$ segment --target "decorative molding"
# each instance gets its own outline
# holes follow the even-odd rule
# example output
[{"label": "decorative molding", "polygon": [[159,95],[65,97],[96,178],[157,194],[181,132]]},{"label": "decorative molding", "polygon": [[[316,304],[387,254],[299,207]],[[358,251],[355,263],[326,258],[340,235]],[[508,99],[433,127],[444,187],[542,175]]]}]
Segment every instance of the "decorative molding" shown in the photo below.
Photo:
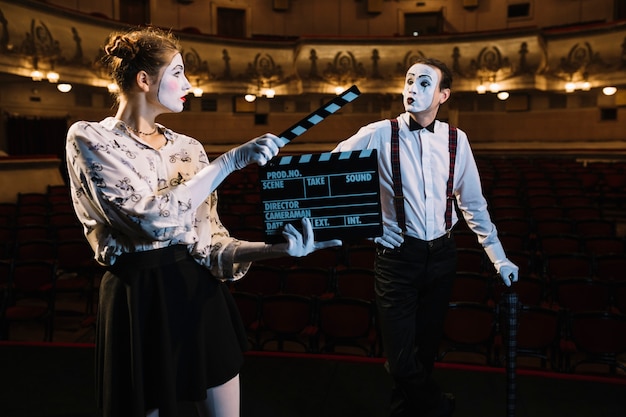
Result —
[{"label": "decorative molding", "polygon": [[595,67],[599,70],[606,66],[602,61],[598,53],[594,53],[593,49],[589,42],[581,42],[573,45],[566,56],[561,56],[559,66],[552,72],[556,75],[569,80],[574,80],[576,76],[583,78],[586,78],[590,71]]},{"label": "decorative molding", "polygon": [[266,53],[257,53],[252,62],[249,62],[246,70],[242,77],[243,80],[259,87],[259,88],[272,87],[282,84],[284,81],[284,76],[282,68],[279,64],[277,64],[271,55]]},{"label": "decorative molding", "polygon": [[209,66],[207,61],[202,59],[202,58],[196,49],[192,47],[187,50],[183,50],[182,54],[185,65],[185,72],[189,79],[190,78],[202,81],[211,81],[217,77],[209,71]]},{"label": "decorative molding", "polygon": [[349,51],[338,51],[335,55],[332,61],[327,63],[327,67],[322,76],[327,82],[335,86],[349,86],[353,84],[357,84],[366,79],[366,71],[362,63],[358,61],[353,53]]},{"label": "decorative molding", "polygon": [[502,80],[510,77],[513,72],[512,65],[508,57],[504,56],[497,46],[486,46],[481,49],[475,58],[470,61],[465,77],[473,78],[477,78],[481,80]]},{"label": "decorative molding", "polygon": [[[293,95],[334,91],[334,87],[358,84],[363,93],[394,94],[398,92],[398,84],[417,57],[431,56],[447,63],[455,74],[455,92],[474,91],[478,82],[494,77],[505,82],[503,88],[524,90],[561,91],[565,82],[573,78],[587,78],[595,88],[604,85],[626,85],[626,21],[583,30],[567,32],[551,32],[533,28],[476,34],[431,36],[418,39],[402,37],[374,38],[303,38],[288,40],[227,39],[206,35],[178,32],[189,77],[199,81],[213,93],[244,93],[261,85],[282,86],[277,94]],[[102,87],[109,83],[108,75],[98,63],[104,42],[109,33],[122,29],[119,23],[72,13],[63,14],[46,4],[0,0],[0,72],[28,77],[36,65],[59,72],[64,81]],[[226,2],[211,2],[213,8]]]},{"label": "decorative molding", "polygon": [[396,63],[395,76],[401,78],[405,78],[407,71],[407,69],[411,67],[418,59],[426,57],[426,56],[423,52],[418,50],[419,51],[410,51],[404,54],[403,58],[401,62]]}]

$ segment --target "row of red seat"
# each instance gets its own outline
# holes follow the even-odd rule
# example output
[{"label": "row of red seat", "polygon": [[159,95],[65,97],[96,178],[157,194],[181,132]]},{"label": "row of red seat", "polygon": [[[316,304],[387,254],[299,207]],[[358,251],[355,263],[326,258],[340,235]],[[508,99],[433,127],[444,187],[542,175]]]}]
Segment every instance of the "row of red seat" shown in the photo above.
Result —
[{"label": "row of red seat", "polygon": [[[469,301],[450,301],[444,325],[444,332],[437,361],[474,362],[494,366],[503,366],[507,353],[507,341],[513,340],[516,346],[514,352],[515,360],[526,359],[534,361],[531,366],[559,372],[590,372],[584,365],[592,364],[591,372],[621,375],[626,371],[622,356],[626,351],[626,315],[611,311],[565,311],[538,305],[525,305],[516,298],[514,304],[509,303],[510,294],[503,294],[501,302],[495,305]],[[318,353],[329,352],[384,357],[385,353],[380,340],[380,331],[373,302],[364,300],[339,296],[329,297],[313,297],[282,292],[265,295],[234,291],[233,295],[240,311],[253,349],[260,350]]]}]

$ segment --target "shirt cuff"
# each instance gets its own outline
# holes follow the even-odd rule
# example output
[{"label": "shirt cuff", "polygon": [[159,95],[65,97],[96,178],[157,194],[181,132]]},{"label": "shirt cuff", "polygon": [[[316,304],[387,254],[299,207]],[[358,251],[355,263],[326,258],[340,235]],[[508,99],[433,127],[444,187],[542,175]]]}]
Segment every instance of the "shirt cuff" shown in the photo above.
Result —
[{"label": "shirt cuff", "polygon": [[502,244],[499,241],[489,246],[485,247],[484,249],[491,262],[495,265],[497,270],[497,264],[504,262],[507,258]]},{"label": "shirt cuff", "polygon": [[234,262],[234,258],[235,252],[239,244],[239,241],[233,241],[224,246],[223,248],[218,251],[215,257],[215,262],[212,263],[211,272],[218,278],[225,281],[236,281],[244,277],[252,265],[252,262]]}]

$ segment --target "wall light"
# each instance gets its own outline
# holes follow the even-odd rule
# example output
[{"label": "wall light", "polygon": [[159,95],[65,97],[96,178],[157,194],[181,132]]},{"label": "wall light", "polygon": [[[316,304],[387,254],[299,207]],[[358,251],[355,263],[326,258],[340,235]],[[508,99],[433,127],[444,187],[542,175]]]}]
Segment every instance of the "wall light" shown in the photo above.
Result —
[{"label": "wall light", "polygon": [[36,69],[32,71],[30,75],[33,81],[42,81],[43,79],[43,73],[40,71]]},{"label": "wall light", "polygon": [[334,90],[336,95],[340,95],[345,89],[341,86],[336,86]]},{"label": "wall light", "polygon": [[481,84],[476,87],[476,90],[478,94],[485,94],[487,90],[487,89],[486,85],[482,84]]},{"label": "wall light", "polygon": [[61,83],[57,85],[57,89],[61,92],[63,93],[67,93],[72,90],[72,85],[67,83]]},{"label": "wall light", "polygon": [[204,92],[200,85],[200,78],[196,79],[196,87],[190,90],[194,97],[198,98],[202,97],[202,96]]},{"label": "wall light", "polygon": [[489,88],[490,92],[495,93],[496,93],[500,90],[500,86],[498,83],[494,82],[492,82],[489,86]]},{"label": "wall light", "polygon": [[47,80],[51,83],[56,83],[59,81],[60,77],[59,73],[58,73],[54,71],[49,71],[46,76]]},{"label": "wall light", "polygon": [[255,101],[256,99],[256,95],[252,94],[246,94],[244,97],[244,99],[245,101],[250,103]]},{"label": "wall light", "polygon": [[265,90],[265,96],[270,99],[275,97],[275,90],[271,88],[269,88]]},{"label": "wall light", "polygon": [[115,83],[111,83],[107,85],[107,89],[109,93],[115,93],[119,92],[119,86]]},{"label": "wall light", "polygon": [[568,93],[574,92],[576,88],[576,84],[572,82],[569,82],[565,84],[565,91]]},{"label": "wall light", "polygon": [[505,91],[502,91],[497,93],[497,98],[503,101],[508,99],[509,97],[509,93]]},{"label": "wall light", "polygon": [[617,90],[617,88],[612,86],[606,86],[608,87],[604,87],[602,91],[604,95],[610,96],[616,94]]}]

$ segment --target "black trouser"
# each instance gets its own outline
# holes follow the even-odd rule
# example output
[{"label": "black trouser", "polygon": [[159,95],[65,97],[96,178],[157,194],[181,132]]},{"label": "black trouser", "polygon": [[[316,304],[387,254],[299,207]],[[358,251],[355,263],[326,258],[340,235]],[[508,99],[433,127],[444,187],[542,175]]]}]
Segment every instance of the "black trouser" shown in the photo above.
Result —
[{"label": "black trouser", "polygon": [[441,393],[431,377],[433,367],[443,330],[443,323],[451,292],[456,266],[456,246],[453,236],[445,235],[441,238],[428,242],[406,236],[404,244],[396,250],[390,250],[378,245],[375,267],[376,277],[376,299],[384,348],[387,359],[386,367],[394,382],[391,404],[391,416],[418,416],[435,406],[440,397]]}]

